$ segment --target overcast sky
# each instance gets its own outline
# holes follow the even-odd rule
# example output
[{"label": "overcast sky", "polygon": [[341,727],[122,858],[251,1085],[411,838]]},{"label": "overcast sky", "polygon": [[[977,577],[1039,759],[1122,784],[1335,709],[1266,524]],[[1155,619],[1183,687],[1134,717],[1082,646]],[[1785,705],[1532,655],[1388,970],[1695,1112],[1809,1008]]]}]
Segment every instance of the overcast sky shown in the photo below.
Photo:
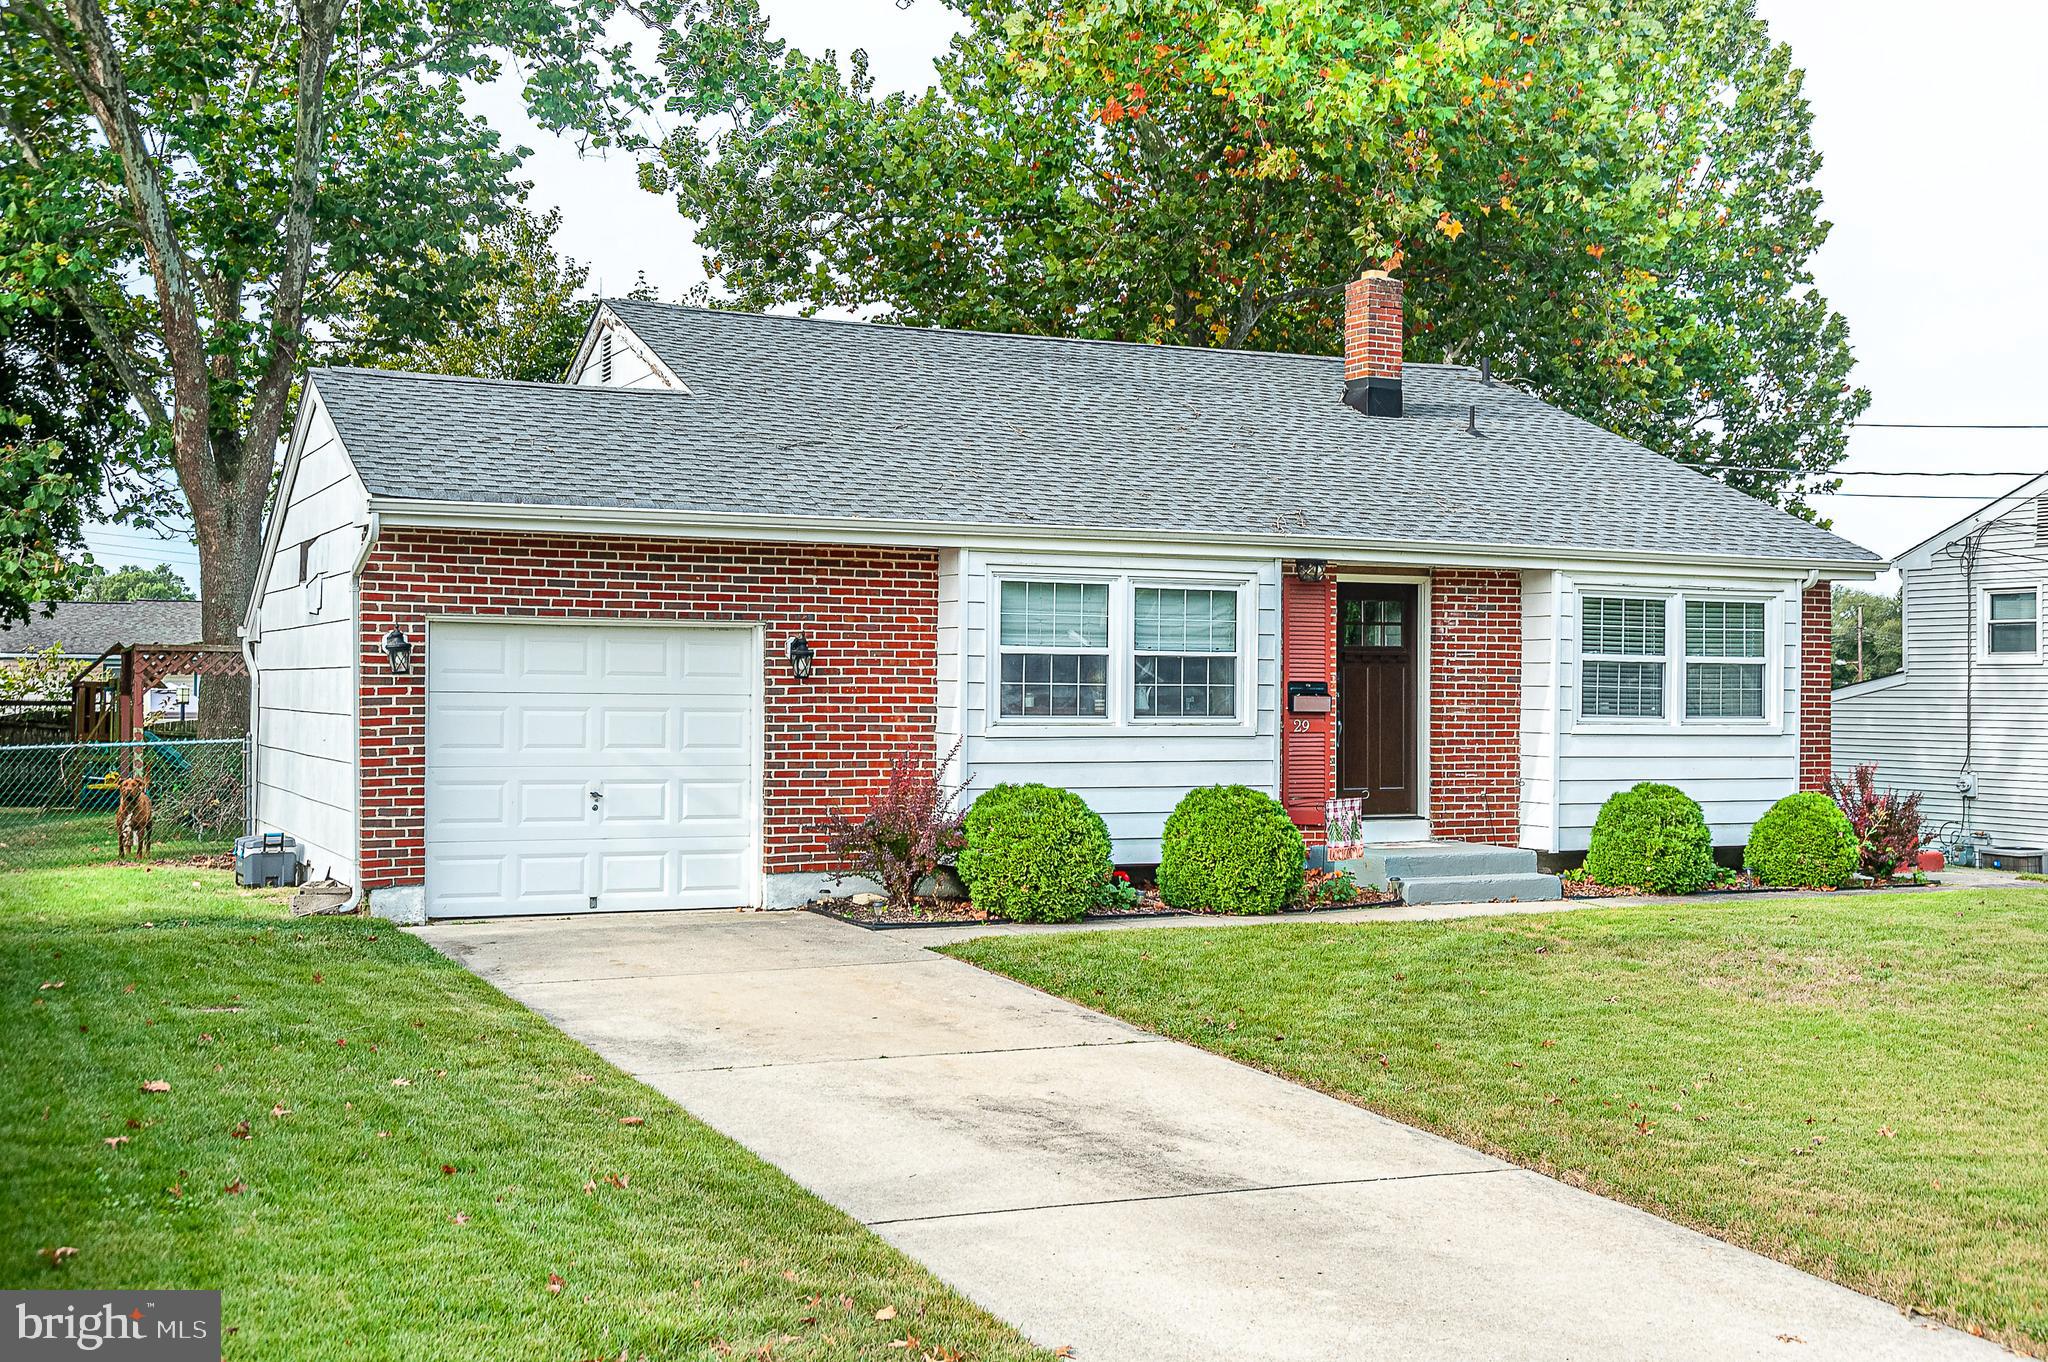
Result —
[{"label": "overcast sky", "polygon": [[[1820,286],[1850,323],[1860,382],[1874,392],[1867,421],[2048,423],[2048,400],[2033,372],[2048,347],[2048,216],[2037,211],[2039,52],[2048,49],[2048,7],[2003,0],[1950,0],[1931,23],[1927,7],[1898,0],[1761,0],[1762,11],[1803,67],[1825,164],[1820,181],[1834,233],[1816,263]],[[564,210],[560,249],[593,266],[592,285],[623,292],[641,270],[668,297],[701,279],[688,227],[669,202],[639,190],[630,158],[586,159],[525,123],[515,99],[493,91],[477,101],[508,136],[535,149],[527,166],[535,207]],[[883,88],[922,88],[953,29],[953,14],[930,0],[899,10],[895,0],[764,0],[778,33],[806,51],[866,49]],[[1857,495],[1829,498],[1824,508],[1840,532],[1884,554],[1898,553],[1973,509],[1960,495],[1988,498],[2012,486],[2014,479],[1851,477],[1847,492],[1914,495],[1909,501]],[[1867,470],[2048,470],[2048,432],[1905,431],[1862,429],[1853,438],[1847,468]],[[172,561],[197,585],[193,550],[116,528],[88,536],[103,563]]]}]

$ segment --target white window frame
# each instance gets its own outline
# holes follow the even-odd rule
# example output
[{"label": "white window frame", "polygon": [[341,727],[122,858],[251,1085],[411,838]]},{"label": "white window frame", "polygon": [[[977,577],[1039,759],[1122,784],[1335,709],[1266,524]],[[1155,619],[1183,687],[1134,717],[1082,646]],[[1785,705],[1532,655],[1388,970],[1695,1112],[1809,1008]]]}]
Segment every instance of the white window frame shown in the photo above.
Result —
[{"label": "white window frame", "polygon": [[[1596,580],[1573,581],[1559,608],[1569,612],[1572,643],[1571,679],[1573,690],[1567,731],[1577,733],[1645,734],[1688,731],[1730,733],[1779,734],[1784,731],[1787,711],[1784,701],[1787,671],[1784,594],[1756,588],[1701,586],[1645,587],[1637,584]],[[1763,716],[1689,717],[1685,714],[1687,657],[1685,637],[1685,607],[1688,600],[1756,604],[1764,606]],[[1665,612],[1665,651],[1661,658],[1649,655],[1588,654],[1584,645],[1584,601],[1588,598],[1662,601]],[[1585,710],[1585,662],[1590,661],[1661,661],[1663,668],[1663,717],[1651,719],[1586,715]],[[1743,661],[1739,659],[1701,658],[1701,662]]]},{"label": "white window frame", "polygon": [[[1991,665],[2015,665],[2038,664],[2043,657],[2041,611],[2043,592],[2037,584],[1985,585],[1979,588],[1975,645],[1979,661]],[[2024,652],[1993,652],[1990,647],[1991,625],[1991,597],[2010,595],[2031,595],[2035,603],[2033,650]]]},{"label": "white window frame", "polygon": [[[1065,568],[1050,564],[993,563],[981,569],[986,595],[982,731],[995,735],[1082,733],[1255,733],[1258,724],[1260,688],[1257,645],[1260,576],[1256,570],[1233,572],[1159,569],[1125,572],[1085,565]],[[1028,648],[1005,649],[1001,642],[1000,604],[1004,584],[1017,581],[1108,585],[1109,593],[1108,695],[1103,716],[1035,716],[1001,714],[1001,670],[1004,653],[1048,651]],[[1141,588],[1233,591],[1237,594],[1235,670],[1237,689],[1235,716],[1136,716],[1134,590]]]},{"label": "white window frame", "polygon": [[[991,576],[988,602],[990,655],[986,703],[989,720],[1004,726],[1105,728],[1115,725],[1118,709],[1116,696],[1119,631],[1117,577],[1099,573],[1046,571],[1042,572],[1009,572]],[[1001,603],[1004,586],[1009,583],[1029,583],[1106,587],[1105,643],[1099,650],[1092,647],[1004,646],[1001,636]],[[1094,656],[1105,656],[1105,699],[1102,715],[1006,715],[1001,712],[1002,663],[1006,655]]]},{"label": "white window frame", "polygon": [[[1775,632],[1772,602],[1768,597],[1735,593],[1695,591],[1678,595],[1670,622],[1678,629],[1675,639],[1667,634],[1667,641],[1678,660],[1679,673],[1676,679],[1674,702],[1679,723],[1686,727],[1754,729],[1770,724],[1774,714],[1774,692],[1782,693],[1783,667],[1783,637]],[[1763,607],[1763,653],[1755,658],[1702,656],[1697,662],[1706,665],[1755,665],[1759,670],[1761,682],[1761,709],[1757,716],[1689,716],[1686,711],[1690,669],[1696,660],[1687,652],[1685,609],[1692,602],[1759,605]],[[1775,654],[1779,660],[1777,685],[1773,685],[1772,660]]]},{"label": "white window frame", "polygon": [[[1184,726],[1210,729],[1243,727],[1256,719],[1257,680],[1248,622],[1255,625],[1256,599],[1254,578],[1210,580],[1165,577],[1135,576],[1125,579],[1122,592],[1130,606],[1125,613],[1125,628],[1119,642],[1128,667],[1122,693],[1122,712],[1130,726],[1151,730],[1163,726]],[[1235,711],[1231,716],[1140,715],[1136,714],[1136,643],[1135,594],[1140,589],[1230,592],[1236,596],[1233,664]],[[1147,652],[1152,656],[1193,656],[1198,654]],[[1201,654],[1215,659],[1226,654]]]},{"label": "white window frame", "polygon": [[[1589,587],[1576,593],[1572,600],[1578,651],[1575,703],[1578,721],[1590,726],[1624,729],[1665,727],[1672,719],[1672,598],[1662,594],[1621,588]],[[1585,605],[1588,600],[1643,602],[1662,610],[1664,626],[1663,650],[1660,654],[1596,653],[1587,646],[1585,635]],[[1660,713],[1655,716],[1594,715],[1586,713],[1586,664],[1590,662],[1653,665],[1660,667]]]}]

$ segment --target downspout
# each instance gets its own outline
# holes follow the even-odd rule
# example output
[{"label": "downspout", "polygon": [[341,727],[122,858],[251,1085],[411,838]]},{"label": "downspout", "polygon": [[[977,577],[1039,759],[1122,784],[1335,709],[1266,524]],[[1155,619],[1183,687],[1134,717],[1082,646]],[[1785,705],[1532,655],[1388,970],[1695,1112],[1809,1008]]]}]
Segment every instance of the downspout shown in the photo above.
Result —
[{"label": "downspout", "polygon": [[381,517],[377,511],[369,511],[363,539],[350,571],[351,609],[351,626],[357,636],[351,640],[351,704],[357,715],[350,751],[351,779],[353,794],[353,816],[356,823],[357,871],[348,899],[335,911],[341,914],[352,914],[360,911],[364,897],[362,854],[362,807],[360,754],[361,654],[360,640],[362,604],[361,577],[367,561],[379,538],[381,530]]},{"label": "downspout", "polygon": [[251,632],[252,623],[260,618],[260,582],[254,590],[254,606],[237,633],[249,683],[250,731],[246,739],[244,785],[245,813],[244,836],[253,835],[255,830],[255,793],[258,787],[258,759],[261,718],[260,689],[260,672],[256,660],[255,646],[260,637]]},{"label": "downspout", "polygon": [[1964,747],[1958,782],[1961,816],[1959,834],[1965,845],[1975,845],[1968,841],[1971,831],[1970,813],[1975,787],[1972,769],[1974,725],[1974,659],[1978,644],[1974,614],[1975,601],[1974,569],[1981,547],[1982,530],[1961,540],[1960,555],[1963,568],[1966,632],[1964,656],[1965,670],[1964,699]]}]

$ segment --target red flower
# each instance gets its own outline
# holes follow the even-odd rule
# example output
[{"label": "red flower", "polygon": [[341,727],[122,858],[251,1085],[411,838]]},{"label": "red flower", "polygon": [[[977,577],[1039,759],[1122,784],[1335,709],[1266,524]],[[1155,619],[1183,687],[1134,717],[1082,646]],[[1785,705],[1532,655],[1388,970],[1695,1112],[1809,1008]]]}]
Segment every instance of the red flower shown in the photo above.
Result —
[{"label": "red flower", "polygon": [[1116,881],[1127,883],[1130,881],[1130,876],[1127,872],[1120,869],[1112,870],[1112,876]]}]

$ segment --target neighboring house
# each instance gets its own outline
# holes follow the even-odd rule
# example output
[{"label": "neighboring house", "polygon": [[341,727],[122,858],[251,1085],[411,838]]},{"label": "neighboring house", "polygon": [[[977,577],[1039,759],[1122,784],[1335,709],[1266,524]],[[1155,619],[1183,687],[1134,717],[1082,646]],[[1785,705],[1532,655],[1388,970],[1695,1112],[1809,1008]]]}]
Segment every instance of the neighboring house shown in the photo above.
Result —
[{"label": "neighboring house", "polygon": [[[61,655],[83,667],[113,651],[135,644],[188,644],[201,638],[200,604],[196,601],[145,600],[113,602],[67,602],[56,604],[53,614],[46,615],[44,604],[31,604],[31,618],[0,629],[0,662],[40,653],[55,645],[63,650]],[[159,708],[172,714],[195,703],[199,678],[190,673],[164,677],[157,684]],[[42,697],[52,701],[69,701],[68,694]]]},{"label": "neighboring house", "polygon": [[1430,836],[1520,846],[1570,859],[1609,793],[1643,779],[1673,780],[1702,801],[1719,842],[1735,846],[1774,799],[1828,775],[1829,579],[1869,580],[1882,566],[1873,554],[1464,366],[1402,365],[1401,284],[1372,274],[1350,286],[1344,359],[900,328],[616,301],[601,304],[567,383],[536,384],[327,368],[308,378],[246,628],[258,676],[257,822],[306,841],[312,869],[365,889],[374,911],[397,917],[801,903],[830,872],[818,820],[871,794],[893,752],[959,753],[971,792],[1012,780],[1073,788],[1106,818],[1121,863],[1156,862],[1164,818],[1191,786],[1238,781],[1276,794],[1315,841],[1332,797],[1364,799],[1374,841]]},{"label": "neighboring house", "polygon": [[1921,792],[1929,832],[1984,833],[1995,846],[2048,846],[2048,658],[2043,645],[2043,584],[2048,581],[2048,476],[2032,480],[1899,556],[1904,669],[1892,675],[1835,691],[1835,766],[1845,776],[1859,763],[1876,763],[1880,784]]}]

